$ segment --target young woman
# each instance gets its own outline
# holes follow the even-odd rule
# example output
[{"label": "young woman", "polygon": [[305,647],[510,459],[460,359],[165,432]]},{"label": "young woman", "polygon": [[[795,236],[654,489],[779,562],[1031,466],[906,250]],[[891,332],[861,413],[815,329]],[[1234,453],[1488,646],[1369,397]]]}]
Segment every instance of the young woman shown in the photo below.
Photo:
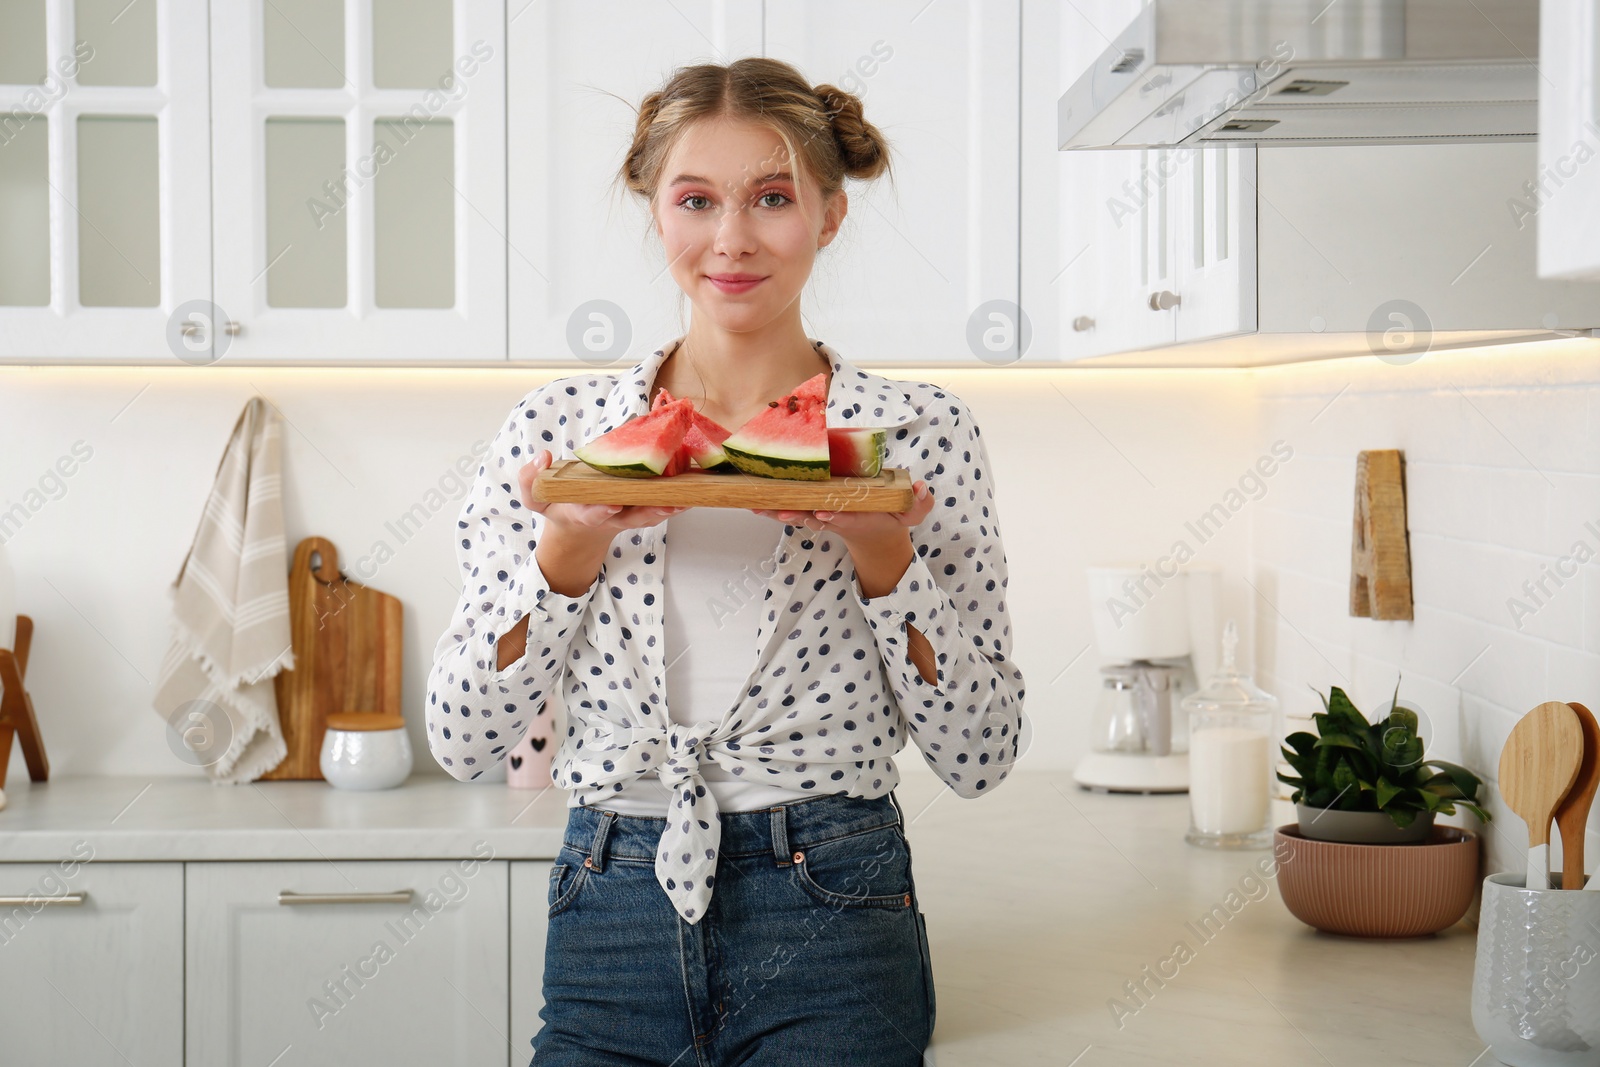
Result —
[{"label": "young woman", "polygon": [[[1005,564],[987,455],[973,415],[959,398],[928,383],[893,381],[858,368],[802,330],[800,297],[818,252],[834,238],[847,212],[843,178],[870,179],[888,169],[888,147],[853,96],[827,85],[814,88],[788,63],[751,57],[731,64],[684,67],[644,100],[620,178],[648,205],[670,272],[695,309],[684,335],[624,373],[570,375],[529,392],[497,435],[458,522],[464,597],[436,650],[426,711],[431,752],[454,777],[470,781],[501,760],[561,685],[568,723],[552,767],[553,783],[570,792],[564,842],[550,875],[542,1027],[533,1041],[537,1066],[766,1064],[891,1067],[919,1064],[933,1028],[936,1002],[925,923],[917,901],[893,755],[911,741],[950,788],[969,799],[996,788],[1016,760],[1025,680],[1011,660]],[[916,503],[903,514],[535,504],[529,484],[554,458],[647,410],[660,387],[732,430],[819,372],[827,375],[827,425],[888,428],[887,464],[912,471]]]}]

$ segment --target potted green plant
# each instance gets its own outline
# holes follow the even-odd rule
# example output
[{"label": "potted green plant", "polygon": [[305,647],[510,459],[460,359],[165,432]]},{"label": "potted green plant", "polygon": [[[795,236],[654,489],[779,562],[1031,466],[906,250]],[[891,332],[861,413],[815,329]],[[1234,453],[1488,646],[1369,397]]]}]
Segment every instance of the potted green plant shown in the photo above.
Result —
[{"label": "potted green plant", "polygon": [[1281,750],[1297,778],[1277,772],[1278,779],[1295,787],[1291,799],[1296,805],[1301,835],[1312,839],[1362,844],[1401,844],[1427,841],[1436,813],[1454,814],[1457,803],[1487,823],[1492,815],[1477,803],[1481,780],[1466,768],[1440,759],[1424,759],[1424,743],[1418,732],[1418,714],[1398,702],[1398,684],[1387,717],[1370,724],[1341,688],[1334,686],[1326,697],[1319,692],[1325,711],[1313,717],[1317,733],[1302,731],[1287,736]]}]

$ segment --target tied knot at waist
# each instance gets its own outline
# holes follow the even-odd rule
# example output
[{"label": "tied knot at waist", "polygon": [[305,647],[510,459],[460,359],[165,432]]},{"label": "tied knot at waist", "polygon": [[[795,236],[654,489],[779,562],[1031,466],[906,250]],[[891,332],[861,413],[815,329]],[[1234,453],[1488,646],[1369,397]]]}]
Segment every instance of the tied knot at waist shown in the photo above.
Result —
[{"label": "tied knot at waist", "polygon": [[715,735],[718,723],[708,721],[700,721],[690,724],[671,723],[662,736],[666,741],[665,758],[658,768],[658,773],[664,785],[675,791],[699,776],[699,759]]},{"label": "tied knot at waist", "polygon": [[700,720],[689,724],[671,722],[658,729],[605,722],[592,725],[585,735],[583,747],[595,753],[625,752],[635,758],[610,760],[614,769],[593,778],[596,785],[655,772],[669,790],[675,793],[699,777],[701,758],[709,747],[725,740],[730,736],[719,732],[721,724],[714,720]]},{"label": "tied knot at waist", "polygon": [[659,729],[645,729],[608,722],[592,725],[584,736],[583,747],[592,751],[590,758],[599,760],[605,769],[590,784],[602,785],[655,772],[672,797],[655,859],[655,876],[679,915],[692,925],[706,914],[715,883],[721,831],[716,801],[699,776],[699,761],[708,746],[724,740],[717,721],[703,720],[688,724],[672,722]]}]

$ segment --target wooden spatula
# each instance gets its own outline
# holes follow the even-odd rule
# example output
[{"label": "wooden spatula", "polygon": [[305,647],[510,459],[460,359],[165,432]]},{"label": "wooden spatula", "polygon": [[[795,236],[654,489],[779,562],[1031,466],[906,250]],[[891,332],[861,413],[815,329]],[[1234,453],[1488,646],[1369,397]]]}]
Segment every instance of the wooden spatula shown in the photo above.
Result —
[{"label": "wooden spatula", "polygon": [[1600,877],[1591,880],[1589,885],[1585,885],[1584,845],[1587,821],[1600,779],[1600,725],[1591,711],[1581,703],[1567,702],[1578,716],[1583,736],[1583,757],[1577,778],[1556,812],[1555,819],[1563,846],[1562,888],[1576,889],[1583,888],[1600,890]]},{"label": "wooden spatula", "polygon": [[1506,805],[1523,819],[1528,828],[1529,844],[1526,889],[1548,890],[1549,838],[1552,818],[1576,780],[1582,763],[1584,750],[1583,734],[1578,714],[1567,703],[1548,701],[1532,709],[1516,723],[1503,749],[1499,766],[1499,783]]}]

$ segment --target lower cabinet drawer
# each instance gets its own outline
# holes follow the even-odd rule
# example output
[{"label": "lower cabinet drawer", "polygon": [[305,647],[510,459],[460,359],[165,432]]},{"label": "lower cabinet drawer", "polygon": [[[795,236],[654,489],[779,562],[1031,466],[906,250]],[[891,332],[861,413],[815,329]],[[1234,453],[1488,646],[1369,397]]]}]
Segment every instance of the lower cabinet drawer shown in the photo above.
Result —
[{"label": "lower cabinet drawer", "polygon": [[183,872],[181,863],[96,862],[87,841],[56,863],[0,863],[0,1064],[71,1064],[75,1067],[176,1066],[183,1062]]},{"label": "lower cabinet drawer", "polygon": [[190,1067],[381,1064],[525,1064],[531,1056],[508,1043],[508,976],[509,878],[508,861],[467,859],[416,861],[212,862],[186,864],[186,1058]]}]

